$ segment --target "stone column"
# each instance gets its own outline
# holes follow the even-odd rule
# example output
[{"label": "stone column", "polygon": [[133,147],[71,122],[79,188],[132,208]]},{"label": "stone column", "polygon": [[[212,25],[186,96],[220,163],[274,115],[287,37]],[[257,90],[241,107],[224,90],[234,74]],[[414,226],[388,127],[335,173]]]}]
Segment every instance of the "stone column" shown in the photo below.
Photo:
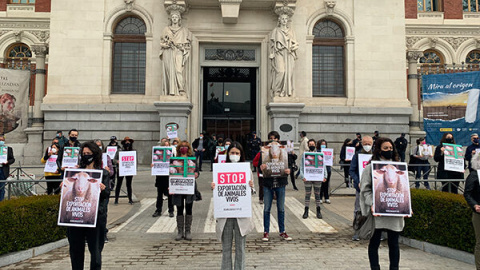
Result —
[{"label": "stone column", "polygon": [[45,77],[46,73],[45,66],[45,58],[48,51],[48,44],[37,44],[32,46],[32,51],[34,51],[36,58],[35,83],[35,92],[34,103],[33,118],[33,122],[32,127],[43,127],[43,114],[41,108],[42,101],[45,94]]},{"label": "stone column", "polygon": [[188,118],[191,112],[193,105],[189,102],[154,102],[154,104],[157,109],[159,113],[160,119],[160,131],[160,138],[166,137],[166,131],[165,124],[172,122],[179,124],[178,137],[182,140],[189,139],[188,135],[190,131],[188,130],[189,124]]},{"label": "stone column", "polygon": [[409,120],[410,124],[409,135],[409,141],[412,148],[416,145],[416,139],[426,136],[426,132],[421,129],[422,117],[420,114],[418,86],[418,80],[417,67],[418,59],[423,56],[423,52],[419,51],[409,50],[406,55],[408,62],[408,97],[411,104],[412,109],[412,113]]},{"label": "stone column", "polygon": [[274,130],[279,132],[281,140],[291,140],[296,143],[299,139],[299,132],[302,130],[299,130],[299,117],[305,106],[305,103],[271,103],[267,106],[267,110],[270,117],[271,127],[267,132]]}]

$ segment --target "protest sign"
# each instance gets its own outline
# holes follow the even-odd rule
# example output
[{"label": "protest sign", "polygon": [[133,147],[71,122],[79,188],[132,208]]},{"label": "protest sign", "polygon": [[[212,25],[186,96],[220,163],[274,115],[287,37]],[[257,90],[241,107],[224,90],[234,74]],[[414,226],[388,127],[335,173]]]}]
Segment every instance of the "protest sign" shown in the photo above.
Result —
[{"label": "protest sign", "polygon": [[374,215],[387,216],[411,216],[411,210],[410,191],[408,178],[407,163],[402,162],[376,161],[372,161],[372,185],[374,201],[373,203]]},{"label": "protest sign", "polygon": [[286,147],[287,153],[290,153],[294,151],[294,145],[293,141],[289,140],[287,140]]},{"label": "protest sign", "polygon": [[195,157],[170,157],[169,180],[169,194],[180,194],[193,195],[195,188],[195,172],[196,168]]},{"label": "protest sign", "polygon": [[423,156],[433,156],[433,146],[426,144],[422,144],[424,145],[420,145],[419,149],[420,151],[420,155]]},{"label": "protest sign", "polygon": [[328,148],[322,148],[321,151],[323,154],[324,162],[325,166],[333,166],[333,161],[334,149]]},{"label": "protest sign", "polygon": [[319,152],[305,152],[304,155],[303,159],[304,163],[304,178],[308,181],[324,181],[325,175],[325,167],[324,162],[323,153]]},{"label": "protest sign", "polygon": [[175,123],[168,123],[167,125],[166,123],[166,128],[167,136],[169,139],[173,139],[178,137],[178,131],[179,125]]},{"label": "protest sign", "polygon": [[100,194],[100,184],[102,180],[102,170],[74,169],[66,169],[64,175],[64,179],[62,183],[61,196],[58,219],[58,225],[62,226],[85,227],[96,227],[98,209]]},{"label": "protest sign", "polygon": [[355,147],[346,147],[346,153],[345,160],[352,160],[352,159],[355,154]]},{"label": "protest sign", "polygon": [[358,161],[359,175],[358,175],[360,180],[363,172],[363,171],[367,165],[370,160],[371,160],[372,154],[358,154]]},{"label": "protest sign", "polygon": [[3,164],[8,162],[8,147],[0,147],[0,164]]},{"label": "protest sign", "polygon": [[250,163],[244,162],[240,163],[233,163],[213,164],[213,179],[215,184],[214,195],[214,218],[246,218],[252,216],[251,191],[249,184],[251,177]]},{"label": "protest sign", "polygon": [[73,168],[77,166],[75,165],[78,165],[79,158],[79,154],[80,148],[78,147],[64,147],[63,157],[62,162],[62,167],[65,168]]},{"label": "protest sign", "polygon": [[288,155],[286,151],[286,146],[280,144],[276,142],[273,142],[261,148],[262,154],[262,164],[266,164],[266,168],[262,172],[264,178],[279,177],[286,177],[287,175],[285,172],[286,169],[288,169]]},{"label": "protest sign", "polygon": [[169,175],[170,158],[173,156],[172,147],[167,146],[161,147],[163,146],[154,146],[152,149],[152,163],[153,165],[151,169],[151,175]]},{"label": "protest sign", "polygon": [[119,176],[133,176],[137,174],[137,160],[136,151],[120,151],[119,154]]},{"label": "protest sign", "polygon": [[106,152],[110,157],[113,160],[115,157],[116,153],[118,149],[116,146],[107,146],[106,151]]},{"label": "protest sign", "polygon": [[225,154],[221,154],[219,155],[218,156],[217,163],[225,163],[226,161],[226,156]]},{"label": "protest sign", "polygon": [[44,169],[44,172],[55,173],[58,171],[57,163],[58,155],[51,155],[46,161]]},{"label": "protest sign", "polygon": [[102,168],[104,168],[108,166],[108,154],[106,153],[102,153]]},{"label": "protest sign", "polygon": [[443,143],[444,151],[444,163],[445,165],[444,169],[448,171],[464,172],[464,152],[461,145],[457,145],[453,144]]}]

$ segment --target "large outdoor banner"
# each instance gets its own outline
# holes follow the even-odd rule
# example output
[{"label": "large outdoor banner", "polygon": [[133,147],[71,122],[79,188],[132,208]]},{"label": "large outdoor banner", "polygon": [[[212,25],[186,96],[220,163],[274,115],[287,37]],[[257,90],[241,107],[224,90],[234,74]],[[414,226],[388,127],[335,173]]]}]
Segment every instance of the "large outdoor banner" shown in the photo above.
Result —
[{"label": "large outdoor banner", "polygon": [[288,169],[288,155],[286,150],[286,146],[276,142],[273,142],[261,148],[262,154],[262,164],[265,164],[267,166],[265,170],[262,171],[264,178],[277,177],[286,177],[285,169]]},{"label": "large outdoor banner", "polygon": [[451,132],[454,136],[457,143],[462,145],[466,145],[470,144],[470,135],[473,133],[478,133],[480,129],[480,113],[478,109],[479,105],[480,83],[480,72],[469,72],[427,75],[422,76],[423,112],[424,110],[424,128],[427,134],[427,142],[437,146],[444,132]]},{"label": "large outdoor banner", "polygon": [[28,100],[30,77],[30,72],[28,71],[5,69],[0,69],[0,134],[9,134],[9,143],[17,143],[26,142],[27,138],[23,130],[27,127],[28,121]]},{"label": "large outdoor banner", "polygon": [[100,186],[103,170],[73,169],[66,169],[64,175],[64,179],[62,183],[60,204],[58,221],[58,225],[63,226],[86,227],[96,227],[98,207],[100,195]]},{"label": "large outdoor banner", "polygon": [[122,151],[120,152],[119,153],[119,176],[135,176],[137,173],[137,158],[136,151]]},{"label": "large outdoor banner", "polygon": [[213,179],[215,184],[214,195],[214,218],[244,218],[252,216],[251,191],[251,188],[248,183],[251,179],[250,163],[244,162],[242,163],[231,163],[213,164]]},{"label": "large outdoor banner", "polygon": [[372,161],[372,185],[374,200],[373,204],[374,210],[374,215],[391,216],[411,216],[411,209],[410,192],[407,167],[406,163],[402,162]]},{"label": "large outdoor banner", "polygon": [[193,195],[195,190],[195,183],[196,157],[170,157],[169,180],[169,194],[178,194]]}]

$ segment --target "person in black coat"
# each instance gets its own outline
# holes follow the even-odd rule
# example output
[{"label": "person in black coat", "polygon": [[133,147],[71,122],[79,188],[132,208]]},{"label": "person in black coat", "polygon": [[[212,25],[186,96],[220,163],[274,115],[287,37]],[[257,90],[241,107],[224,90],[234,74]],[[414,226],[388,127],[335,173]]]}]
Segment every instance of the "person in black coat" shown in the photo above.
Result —
[{"label": "person in black coat", "polygon": [[[100,197],[99,202],[96,227],[92,228],[86,227],[67,227],[67,236],[69,244],[69,251],[72,268],[74,270],[84,270],[85,245],[86,241],[91,256],[90,269],[101,269],[102,260],[101,257],[101,253],[103,249],[105,240],[105,232],[107,221],[107,205],[110,194],[109,183],[109,172],[103,169],[102,182],[100,185]],[[99,147],[94,142],[87,142],[81,145],[80,153],[81,157],[80,168],[102,170],[102,153]]]},{"label": "person in black coat", "polygon": [[405,152],[407,148],[408,142],[405,137],[405,133],[401,133],[401,136],[396,139],[394,143],[397,149],[397,151],[400,157],[400,161],[403,162],[405,161]]},{"label": "person in black coat", "polygon": [[[442,137],[438,146],[436,147],[434,155],[434,161],[438,162],[437,175],[437,179],[455,179],[464,180],[464,173],[445,170],[444,155],[445,147],[444,149],[443,143],[456,144],[452,133],[444,133]],[[442,191],[447,192],[451,192],[457,194],[458,192],[459,181],[449,181],[443,183],[442,187]]]},{"label": "person in black coat", "polygon": [[465,183],[465,187],[464,196],[468,204],[472,210],[472,221],[474,229],[476,241],[475,249],[474,253],[475,259],[476,269],[480,269],[480,187],[478,175],[477,170],[480,170],[480,156],[478,155],[471,159],[472,170],[467,178]]},{"label": "person in black coat", "polygon": [[[2,168],[0,171],[0,180],[5,180],[8,178],[10,170],[10,165],[14,163],[15,161],[12,148],[7,146],[7,162],[5,162],[1,164]],[[0,183],[0,201],[3,201],[5,194],[5,187],[6,183]],[[4,147],[5,145],[5,137],[4,135],[0,135],[0,147]]]}]

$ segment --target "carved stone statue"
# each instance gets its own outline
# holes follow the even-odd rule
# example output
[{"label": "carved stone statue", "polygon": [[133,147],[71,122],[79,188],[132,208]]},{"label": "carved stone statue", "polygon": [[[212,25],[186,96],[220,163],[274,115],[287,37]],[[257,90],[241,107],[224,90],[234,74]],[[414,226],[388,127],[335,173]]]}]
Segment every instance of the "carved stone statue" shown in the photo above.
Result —
[{"label": "carved stone statue", "polygon": [[294,32],[288,25],[289,20],[291,15],[287,12],[283,12],[279,14],[278,21],[278,25],[272,32],[270,36],[270,49],[269,56],[272,68],[271,71],[272,81],[271,86],[272,96],[278,96],[283,97],[288,96],[292,96],[294,91],[294,67],[297,56],[296,52],[299,46]]},{"label": "carved stone statue", "polygon": [[163,87],[165,95],[170,95],[174,96],[186,94],[186,77],[185,75],[187,60],[190,54],[191,46],[191,32],[186,28],[181,25],[181,7],[170,9],[170,19],[171,24],[164,28],[161,39],[161,51],[159,56],[163,63],[163,80],[164,84]]}]

